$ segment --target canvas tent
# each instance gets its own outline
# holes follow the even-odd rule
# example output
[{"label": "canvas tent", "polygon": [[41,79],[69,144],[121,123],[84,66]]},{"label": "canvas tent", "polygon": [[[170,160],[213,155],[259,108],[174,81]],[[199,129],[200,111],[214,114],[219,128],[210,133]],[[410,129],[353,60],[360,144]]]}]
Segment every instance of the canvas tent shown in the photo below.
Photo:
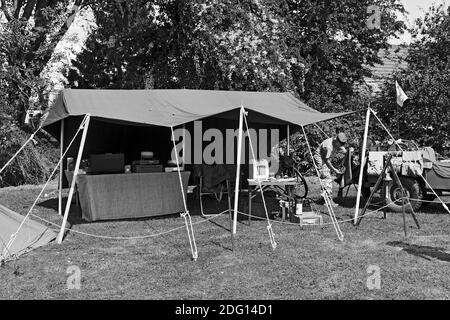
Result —
[{"label": "canvas tent", "polygon": [[[5,257],[16,257],[33,249],[42,246],[55,239],[56,235],[52,230],[45,226],[32,220],[28,220],[24,221],[24,217],[21,215],[1,205],[0,206],[0,256]],[[23,226],[11,246],[7,249],[7,244],[10,240],[10,238],[18,229],[23,221]]]},{"label": "canvas tent", "polygon": [[249,110],[255,111],[280,122],[302,126],[334,118],[343,114],[341,113],[321,113],[309,107],[289,93],[259,92],[171,89],[151,90],[112,90],[68,89],[61,92],[48,114],[43,126],[47,126],[71,116],[81,116],[89,113],[91,117],[118,122],[169,127],[176,126],[215,115],[237,110],[242,106]]},{"label": "canvas tent", "polygon": [[[62,90],[41,125],[61,141],[60,177],[62,183],[63,162],[66,147],[65,138],[65,129],[75,122],[78,127],[76,133],[82,130],[82,136],[77,147],[77,157],[73,177],[77,176],[86,141],[102,133],[95,132],[87,138],[87,133],[91,119],[96,122],[110,123],[134,127],[163,127],[172,129],[177,126],[183,125],[199,120],[214,116],[224,119],[239,120],[239,129],[238,160],[241,147],[244,115],[245,121],[274,124],[303,126],[344,115],[347,113],[321,113],[309,107],[289,93],[271,92],[255,92],[175,89],[147,90],[130,90],[70,89]],[[73,194],[76,179],[72,179],[63,221],[58,239],[61,243]],[[60,184],[59,199],[59,211],[62,215],[61,182]],[[184,214],[186,222],[187,207]]]}]

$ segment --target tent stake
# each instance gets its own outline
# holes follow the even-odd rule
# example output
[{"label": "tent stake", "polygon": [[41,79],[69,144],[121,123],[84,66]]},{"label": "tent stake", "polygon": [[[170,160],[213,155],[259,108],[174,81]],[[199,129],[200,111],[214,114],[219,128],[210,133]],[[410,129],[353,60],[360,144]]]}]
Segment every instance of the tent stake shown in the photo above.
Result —
[{"label": "tent stake", "polygon": [[64,234],[64,232],[71,204],[72,197],[73,197],[76,180],[78,173],[81,160],[86,139],[88,129],[90,120],[90,115],[87,113],[85,121],[83,125],[83,132],[81,140],[78,154],[70,189],[68,197],[64,215],[63,220],[59,234],[57,240],[58,244],[61,244]]},{"label": "tent stake", "polygon": [[366,152],[367,144],[368,130],[369,126],[371,109],[370,108],[370,103],[369,105],[366,114],[365,129],[364,133],[363,144],[361,153],[360,166],[360,170],[358,182],[358,189],[356,197],[356,203],[354,217],[354,224],[356,225],[358,221],[358,217],[360,201],[361,194],[362,188],[363,173],[365,165],[366,159]]}]

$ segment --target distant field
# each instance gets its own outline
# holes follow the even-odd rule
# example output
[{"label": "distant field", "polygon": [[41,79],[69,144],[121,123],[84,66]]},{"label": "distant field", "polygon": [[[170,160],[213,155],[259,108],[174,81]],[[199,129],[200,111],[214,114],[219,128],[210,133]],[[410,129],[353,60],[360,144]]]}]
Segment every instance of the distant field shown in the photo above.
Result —
[{"label": "distant field", "polygon": [[[273,230],[278,246],[274,251],[270,244],[265,221],[253,220],[249,226],[246,217],[239,221],[234,251],[231,250],[228,215],[223,215],[208,221],[198,215],[197,200],[189,199],[199,255],[197,262],[191,260],[190,248],[183,220],[177,215],[160,218],[87,223],[82,221],[75,206],[70,218],[72,230],[98,235],[121,236],[143,236],[159,233],[181,227],[173,232],[159,236],[130,240],[107,240],[69,232],[62,244],[52,243],[22,256],[17,260],[0,267],[0,299],[275,299],[450,299],[450,293],[450,216],[437,204],[426,205],[417,215],[422,227],[419,231],[409,215],[407,220],[409,237],[404,238],[401,214],[388,213],[386,220],[382,219],[382,213],[376,213],[366,217],[358,228],[346,221],[341,223],[344,241],[339,241],[328,216],[324,214],[325,225],[302,227],[287,223],[273,222]],[[39,186],[0,189],[0,203],[20,213],[25,213],[39,191]],[[60,225],[61,219],[56,212],[56,188],[53,184],[36,208],[35,214]],[[354,191],[352,190],[344,206],[336,209],[339,221],[348,220],[353,215]],[[81,270],[81,289],[67,289],[68,269],[75,265]],[[377,267],[380,272],[380,289],[369,289],[367,285]],[[316,180],[310,180],[313,196],[318,194]],[[254,211],[261,215],[262,206],[260,201],[254,205]],[[273,211],[277,204],[269,198],[269,209]],[[246,198],[243,194],[242,211],[246,206]],[[322,206],[317,206],[323,212],[327,210]]]}]

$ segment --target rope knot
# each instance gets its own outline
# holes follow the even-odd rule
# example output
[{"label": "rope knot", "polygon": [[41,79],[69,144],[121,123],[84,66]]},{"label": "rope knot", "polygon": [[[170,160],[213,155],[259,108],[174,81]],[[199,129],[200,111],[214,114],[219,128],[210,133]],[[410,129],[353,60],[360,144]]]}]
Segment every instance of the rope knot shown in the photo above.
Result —
[{"label": "rope knot", "polygon": [[180,214],[181,217],[185,217],[189,214],[189,210],[187,210],[181,213]]}]

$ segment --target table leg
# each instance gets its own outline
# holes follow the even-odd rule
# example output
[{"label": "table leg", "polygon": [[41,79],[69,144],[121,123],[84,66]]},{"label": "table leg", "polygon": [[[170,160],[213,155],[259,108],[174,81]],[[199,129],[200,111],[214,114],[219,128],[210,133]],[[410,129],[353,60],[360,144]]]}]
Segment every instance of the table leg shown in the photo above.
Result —
[{"label": "table leg", "polygon": [[292,215],[296,214],[295,213],[295,203],[293,193],[293,187],[288,185],[286,185],[285,188],[289,198],[289,202],[288,213],[289,217],[287,218],[291,219]]}]

